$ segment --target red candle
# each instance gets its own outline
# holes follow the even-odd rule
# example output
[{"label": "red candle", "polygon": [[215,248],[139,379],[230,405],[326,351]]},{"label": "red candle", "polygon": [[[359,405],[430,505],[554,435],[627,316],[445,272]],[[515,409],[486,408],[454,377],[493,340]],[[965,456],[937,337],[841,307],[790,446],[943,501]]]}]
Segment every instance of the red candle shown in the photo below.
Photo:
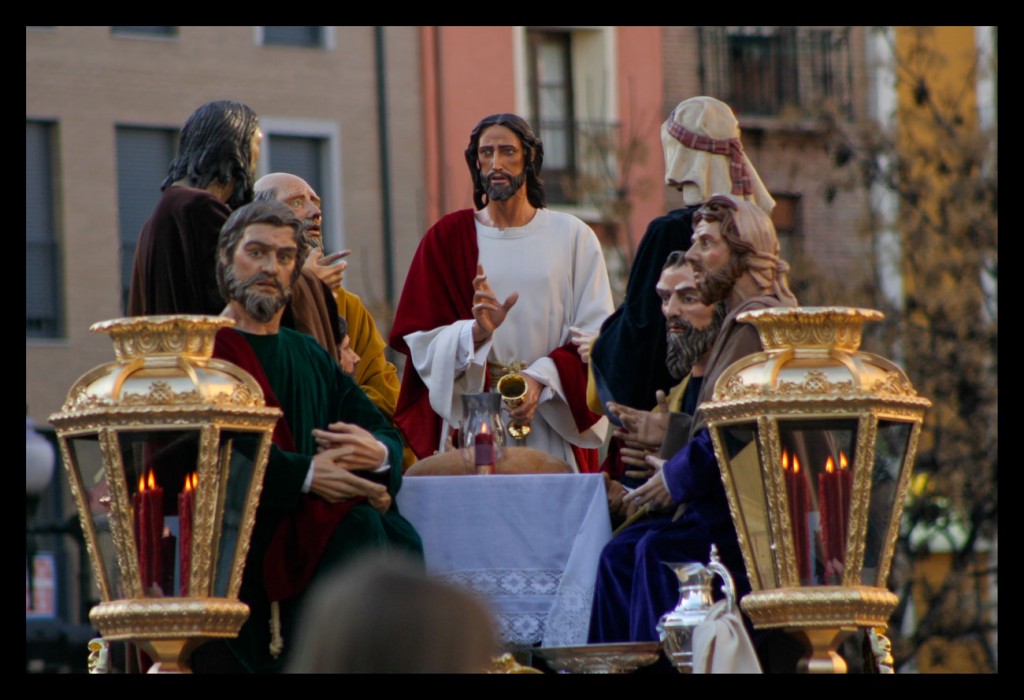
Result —
[{"label": "red candle", "polygon": [[827,558],[827,564],[833,568],[834,573],[838,576],[838,571],[835,570],[835,564],[844,562],[845,532],[843,525],[843,510],[840,477],[831,456],[826,459],[825,470],[823,474],[825,483],[825,492],[828,505],[828,515],[826,521],[826,529],[828,533],[830,543]]},{"label": "red candle", "polygon": [[154,472],[150,470],[148,477],[148,487],[144,494],[144,500],[148,500],[147,511],[149,518],[148,532],[150,539],[150,571],[147,586],[162,583],[162,569],[161,540],[164,528],[163,509],[163,489],[156,485]]},{"label": "red candle", "polygon": [[482,425],[481,430],[474,438],[475,467],[478,473],[483,474],[493,474],[495,470],[494,459],[493,434],[489,430],[486,423]]},{"label": "red candle", "polygon": [[793,465],[790,469],[788,451],[783,451],[782,460],[782,466],[785,476],[790,517],[799,578],[802,584],[809,576],[809,556],[808,523],[809,501],[804,477],[800,472],[799,460],[794,453],[793,458]]},{"label": "red candle", "polygon": [[145,478],[140,476],[137,492],[133,496],[134,515],[133,522],[141,581],[144,589],[147,585],[147,581],[149,573],[149,554],[150,542],[147,532],[148,515],[146,511],[146,502],[144,498],[145,486]]},{"label": "red candle", "polygon": [[793,469],[795,510],[798,524],[795,532],[798,536],[796,541],[798,568],[800,579],[802,584],[810,581],[811,574],[810,567],[810,544],[808,518],[810,507],[806,476],[801,470],[798,458],[794,453],[793,460]]},{"label": "red candle", "polygon": [[[822,549],[827,571],[832,555],[831,549],[833,544],[830,527],[829,501],[827,493],[827,475],[824,471],[818,474],[818,485],[819,527],[821,533]],[[828,584],[828,577],[826,572],[824,583]]]},{"label": "red candle", "polygon": [[[844,540],[848,529],[851,504],[853,481],[852,469],[850,469],[846,455],[841,452],[839,459],[839,481],[841,492],[841,502],[843,510],[842,529]],[[840,561],[845,562],[845,551],[841,552]]]},{"label": "red candle", "polygon": [[197,483],[197,474],[194,473],[186,477],[182,492],[179,495],[179,532],[180,540],[179,563],[180,574],[179,595],[187,598],[189,591],[192,531],[195,494]]}]

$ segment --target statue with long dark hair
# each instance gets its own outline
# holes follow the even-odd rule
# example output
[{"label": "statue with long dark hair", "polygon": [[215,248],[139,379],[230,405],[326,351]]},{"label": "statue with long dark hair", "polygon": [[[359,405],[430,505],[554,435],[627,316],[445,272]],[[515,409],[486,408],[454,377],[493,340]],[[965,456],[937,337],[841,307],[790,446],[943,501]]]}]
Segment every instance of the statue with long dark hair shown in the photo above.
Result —
[{"label": "statue with long dark hair", "polygon": [[543,181],[539,175],[543,162],[544,151],[542,142],[534,133],[528,123],[516,114],[502,113],[489,116],[480,121],[470,134],[470,142],[465,152],[465,157],[473,179],[474,188],[473,197],[476,208],[482,211],[489,201],[486,178],[482,176],[477,154],[482,133],[491,126],[503,126],[511,130],[520,139],[525,157],[525,166],[521,177],[525,178],[526,194],[529,203],[534,207],[540,209],[546,206]]},{"label": "statue with long dark hair", "polygon": [[243,104],[226,99],[205,103],[189,116],[180,133],[178,153],[169,165],[168,174],[161,186],[162,197],[140,233],[132,273],[128,309],[129,315],[187,314],[219,314],[226,302],[218,292],[215,275],[216,237],[232,210],[252,200],[256,165],[263,135],[255,111]]},{"label": "statue with long dark hair", "polygon": [[608,421],[586,407],[586,366],[569,340],[574,327],[595,332],[613,307],[601,245],[591,228],[573,215],[547,210],[542,182],[543,144],[525,120],[513,114],[495,114],[482,119],[472,131],[464,154],[471,176],[475,208],[449,213],[425,234],[407,276],[390,337],[391,346],[409,356],[395,417],[413,451],[422,459],[443,448],[462,415],[462,394],[489,390],[505,373],[519,372],[528,387],[523,402],[509,411],[509,417],[519,425],[531,425],[530,432],[518,445],[543,450],[583,471],[597,471],[597,449],[603,442]]}]

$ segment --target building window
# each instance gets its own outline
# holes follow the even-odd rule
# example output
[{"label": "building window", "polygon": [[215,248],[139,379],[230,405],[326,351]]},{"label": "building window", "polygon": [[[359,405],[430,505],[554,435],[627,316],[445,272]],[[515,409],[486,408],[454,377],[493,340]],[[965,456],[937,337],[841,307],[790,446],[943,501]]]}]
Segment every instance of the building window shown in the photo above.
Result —
[{"label": "building window", "polygon": [[340,131],[337,122],[267,117],[261,117],[261,127],[265,135],[262,147],[259,168],[259,173],[284,172],[294,174],[306,180],[322,199],[322,216],[321,229],[325,251],[336,252],[344,247],[343,218],[340,182]]},{"label": "building window", "polygon": [[178,132],[174,129],[118,126],[116,130],[116,139],[120,246],[121,299],[123,312],[127,314],[129,289],[137,242],[143,225],[153,211],[161,196],[160,186],[167,174],[170,163],[175,153]]},{"label": "building window", "polygon": [[800,240],[802,224],[802,217],[801,194],[793,192],[772,192],[771,195],[776,203],[771,215],[772,220],[780,246],[780,255],[783,260],[792,263],[801,252],[800,247]]},{"label": "building window", "polygon": [[26,338],[56,338],[64,335],[63,318],[61,247],[58,240],[56,206],[56,125],[52,123],[27,121],[26,126]]},{"label": "building window", "polygon": [[328,48],[328,35],[326,27],[318,26],[264,26],[259,28],[257,43],[264,45],[272,45],[319,48]]},{"label": "building window", "polygon": [[701,73],[704,94],[718,96],[731,105],[738,114],[750,116],[776,116],[788,109],[811,110],[831,105],[847,116],[851,116],[851,69],[849,27],[744,27],[700,27]]},{"label": "building window", "polygon": [[543,174],[547,198],[554,203],[573,202],[576,197],[576,122],[574,114],[572,72],[572,36],[570,32],[529,30],[527,34],[530,109],[531,123],[544,145]]},{"label": "building window", "polygon": [[178,26],[111,26],[113,34],[124,35],[144,36],[167,37],[176,37],[178,34]]},{"label": "building window", "polygon": [[617,118],[617,73],[615,55],[615,29],[611,27],[522,27],[514,30],[521,33],[516,43],[517,85],[517,110],[525,114],[544,144],[545,154],[542,175],[548,202],[564,206],[585,220],[595,220],[600,217],[600,209],[617,191],[617,156],[620,134]]}]

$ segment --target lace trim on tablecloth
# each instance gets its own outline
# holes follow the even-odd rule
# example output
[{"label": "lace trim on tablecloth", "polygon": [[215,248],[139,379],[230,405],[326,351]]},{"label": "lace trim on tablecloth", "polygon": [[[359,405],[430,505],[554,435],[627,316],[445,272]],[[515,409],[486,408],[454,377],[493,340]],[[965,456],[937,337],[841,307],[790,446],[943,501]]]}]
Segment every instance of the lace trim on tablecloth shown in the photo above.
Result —
[{"label": "lace trim on tablecloth", "polygon": [[490,569],[484,570],[449,572],[439,574],[442,579],[483,596],[507,595],[512,596],[554,596],[557,592],[562,572],[558,569],[541,569],[533,570],[511,569]]},{"label": "lace trim on tablecloth", "polygon": [[548,612],[556,602],[562,573],[560,569],[489,569],[469,571],[447,572],[438,575],[441,579],[486,598],[496,605],[494,612],[501,639],[506,643],[528,646],[539,644],[544,638]]},{"label": "lace trim on tablecloth", "polygon": [[588,636],[594,591],[594,586],[568,586],[563,583],[547,618],[546,628],[542,640],[544,646],[571,646],[585,644]]}]

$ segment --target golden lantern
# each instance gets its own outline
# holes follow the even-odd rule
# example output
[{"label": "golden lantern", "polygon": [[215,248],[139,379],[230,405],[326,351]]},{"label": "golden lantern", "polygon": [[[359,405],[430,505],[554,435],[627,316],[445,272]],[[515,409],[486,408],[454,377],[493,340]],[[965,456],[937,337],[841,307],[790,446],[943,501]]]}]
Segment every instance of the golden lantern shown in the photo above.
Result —
[{"label": "golden lantern", "polygon": [[152,316],[118,319],[94,324],[90,330],[112,335],[116,360],[91,370],[74,383],[61,410],[48,418],[55,428],[102,601],[90,611],[90,619],[106,640],[130,641],[143,649],[155,662],[149,672],[189,672],[188,657],[205,639],[235,637],[249,614],[248,606],[237,599],[274,425],[282,411],[265,405],[262,391],[251,375],[227,361],[211,358],[216,330],[235,323],[225,318],[205,316]]},{"label": "golden lantern", "polygon": [[834,649],[858,627],[884,628],[899,599],[885,587],[924,414],[931,401],[917,395],[904,372],[885,358],[859,351],[863,323],[884,318],[879,311],[836,307],[802,307],[757,310],[741,314],[737,320],[755,324],[765,350],[731,364],[716,381],[712,401],[703,404],[752,590],[740,603],[756,628],[785,629],[801,639],[810,652],[800,663],[800,670],[815,673],[846,672],[846,664]]}]

